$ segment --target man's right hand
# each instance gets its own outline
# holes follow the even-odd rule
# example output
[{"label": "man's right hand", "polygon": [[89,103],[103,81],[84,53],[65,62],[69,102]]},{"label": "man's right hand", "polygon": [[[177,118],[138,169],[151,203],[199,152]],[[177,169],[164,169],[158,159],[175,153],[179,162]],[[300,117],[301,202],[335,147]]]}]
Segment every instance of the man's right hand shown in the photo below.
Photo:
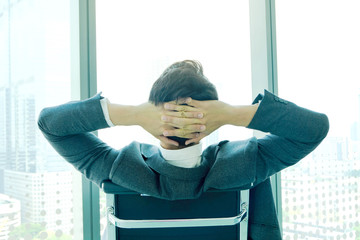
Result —
[{"label": "man's right hand", "polygon": [[[208,101],[200,101],[194,100],[190,98],[187,103],[190,106],[185,106],[177,104],[173,102],[167,103],[164,106],[165,110],[169,110],[166,116],[162,116],[165,122],[171,124],[176,123],[180,124],[188,120],[187,118],[182,116],[182,110],[185,109],[185,111],[192,108],[202,113],[202,117],[197,123],[204,125],[205,129],[196,136],[186,141],[186,145],[193,143],[198,143],[201,139],[210,134],[217,129],[222,126],[226,124],[226,116],[229,114],[226,112],[231,110],[231,106],[223,102],[214,100]],[[164,132],[164,136],[179,136],[182,130],[181,128],[177,129]]]},{"label": "man's right hand", "polygon": [[[166,121],[168,117],[172,112],[171,110],[166,110],[163,105],[157,106],[150,103],[145,103],[135,107],[137,112],[136,116],[136,120],[135,124],[139,125],[152,135],[157,138],[161,141],[167,144],[178,146],[177,142],[168,138],[168,136],[175,136],[192,139],[198,137],[200,132],[205,131],[205,126],[201,123],[201,119],[203,116],[203,114],[193,107],[181,105],[181,111],[179,114],[183,117],[180,119],[175,119],[171,122]],[[186,99],[182,100],[178,100],[177,104],[181,104],[185,103]]]}]

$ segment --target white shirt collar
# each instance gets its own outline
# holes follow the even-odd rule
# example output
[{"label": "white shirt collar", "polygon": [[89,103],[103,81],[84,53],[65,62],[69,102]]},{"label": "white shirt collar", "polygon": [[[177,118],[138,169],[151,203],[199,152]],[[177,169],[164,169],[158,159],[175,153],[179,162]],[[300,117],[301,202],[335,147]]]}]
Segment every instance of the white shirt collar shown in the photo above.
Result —
[{"label": "white shirt collar", "polygon": [[199,143],[199,144],[181,149],[176,150],[172,150],[164,149],[164,148],[160,146],[160,150],[162,155],[167,162],[172,165],[180,167],[188,168],[192,168],[200,165],[202,152],[202,143]]}]

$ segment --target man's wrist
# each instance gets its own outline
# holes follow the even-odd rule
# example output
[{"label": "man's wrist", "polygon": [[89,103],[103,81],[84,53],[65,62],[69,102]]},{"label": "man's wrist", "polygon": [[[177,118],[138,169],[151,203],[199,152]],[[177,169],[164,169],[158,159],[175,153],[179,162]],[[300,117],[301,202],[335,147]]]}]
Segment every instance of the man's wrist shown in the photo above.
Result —
[{"label": "man's wrist", "polygon": [[137,124],[136,117],[136,106],[127,105],[113,104],[109,102],[108,103],[108,109],[111,122],[115,125],[120,126],[118,125],[126,126],[135,125]]},{"label": "man's wrist", "polygon": [[227,124],[246,127],[249,125],[253,118],[257,110],[258,106],[258,104],[254,104],[254,105],[231,106],[230,111],[228,111],[228,114],[226,119],[227,123]]},{"label": "man's wrist", "polygon": [[131,120],[131,125],[137,125],[143,127],[147,123],[145,122],[150,120],[146,118],[149,117],[146,111],[146,105],[149,103],[144,103],[146,104],[142,104],[134,106],[130,106],[130,108],[128,109],[131,113],[130,112]]}]

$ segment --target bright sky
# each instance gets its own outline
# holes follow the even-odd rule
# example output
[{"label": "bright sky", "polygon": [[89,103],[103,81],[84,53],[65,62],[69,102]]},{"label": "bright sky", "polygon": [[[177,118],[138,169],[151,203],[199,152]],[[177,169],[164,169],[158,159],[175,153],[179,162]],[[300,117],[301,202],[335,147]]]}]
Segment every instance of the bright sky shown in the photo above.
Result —
[{"label": "bright sky", "polygon": [[349,0],[341,2],[321,0],[314,1],[306,0],[297,5],[292,1],[283,1],[276,1],[278,66],[279,91],[280,95],[312,109],[324,112],[329,116],[331,125],[330,136],[347,136],[350,132],[350,127],[353,122],[360,120],[360,30],[359,26],[360,20],[360,2],[355,0]]},{"label": "bright sky", "polygon": [[[251,102],[250,44],[249,35],[249,10],[248,1],[228,1],[220,3],[216,1],[182,1],[177,4],[171,1],[150,1],[139,0],[122,2],[114,0],[97,1],[97,57],[99,89],[114,102],[137,104],[147,101],[148,94],[152,84],[164,69],[173,62],[185,59],[196,59],[202,62],[207,76],[218,88],[220,99],[235,104],[247,104]],[[360,31],[358,25],[360,21],[360,1],[348,0],[342,5],[335,1],[307,1],[300,4],[283,0],[276,2],[277,44],[279,95],[302,106],[325,113],[329,116],[331,125],[330,136],[349,136],[351,123],[360,119],[360,44]],[[220,138],[239,139],[249,137],[251,133],[240,130],[229,129],[227,133],[220,131]],[[113,131],[111,139],[118,142],[118,133]],[[145,139],[139,129],[139,140]]]},{"label": "bright sky", "polygon": [[[237,104],[250,104],[252,100],[251,82],[249,23],[249,9],[248,2],[231,0],[221,4],[217,1],[201,0],[197,1],[185,0],[176,4],[172,1],[133,1],[97,1],[97,45],[98,89],[113,102],[132,104],[137,104],[147,101],[152,84],[169,65],[177,61],[188,59],[198,60],[203,64],[205,74],[217,88],[221,100]],[[116,146],[128,143],[130,138],[140,141],[151,142],[151,138],[142,130],[127,129],[104,131],[99,135],[108,142]],[[223,128],[219,134],[221,139],[228,139],[237,140],[250,137],[253,132],[238,128]],[[125,135],[130,137],[119,139],[119,135]],[[218,141],[215,135],[214,143]]]}]

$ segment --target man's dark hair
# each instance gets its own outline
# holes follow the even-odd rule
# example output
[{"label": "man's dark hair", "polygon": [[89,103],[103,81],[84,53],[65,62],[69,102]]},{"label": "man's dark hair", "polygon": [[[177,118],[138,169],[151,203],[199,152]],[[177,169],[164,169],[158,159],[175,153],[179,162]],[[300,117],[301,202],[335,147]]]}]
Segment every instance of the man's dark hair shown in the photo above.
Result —
[{"label": "man's dark hair", "polygon": [[[167,68],[165,70],[153,85],[150,92],[149,101],[150,102],[156,105],[171,101],[189,97],[195,100],[219,100],[215,86],[203,75],[203,68],[200,62],[192,60],[184,60],[173,64]],[[181,146],[185,145],[186,138],[172,137],[168,137],[178,142]]]}]

